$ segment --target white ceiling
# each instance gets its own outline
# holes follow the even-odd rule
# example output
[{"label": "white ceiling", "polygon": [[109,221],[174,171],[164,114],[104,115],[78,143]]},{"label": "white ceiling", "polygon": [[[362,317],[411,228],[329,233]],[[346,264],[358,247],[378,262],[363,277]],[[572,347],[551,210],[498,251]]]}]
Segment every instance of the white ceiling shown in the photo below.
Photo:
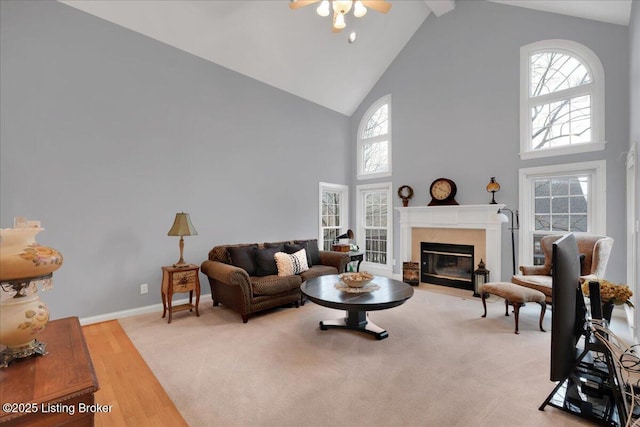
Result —
[{"label": "white ceiling", "polygon": [[[313,5],[294,10],[289,9],[288,0],[269,1],[144,0],[117,1],[111,0],[58,0],[63,3],[150,37],[348,116],[352,114],[394,59],[431,12],[437,17],[455,8],[455,0],[436,0],[392,1],[392,9],[386,16],[371,10],[362,18],[347,17],[347,28],[340,34],[331,33],[331,19],[318,16]],[[586,0],[582,1],[544,0],[489,0],[508,4],[624,25],[628,25],[632,0]],[[346,41],[350,31],[357,31],[357,41],[351,44]]]}]

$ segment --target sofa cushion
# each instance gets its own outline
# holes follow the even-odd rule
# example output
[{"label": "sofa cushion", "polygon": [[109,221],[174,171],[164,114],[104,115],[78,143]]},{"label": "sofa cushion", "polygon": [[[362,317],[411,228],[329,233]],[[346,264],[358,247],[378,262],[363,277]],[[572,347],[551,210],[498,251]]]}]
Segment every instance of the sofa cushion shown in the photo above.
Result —
[{"label": "sofa cushion", "polygon": [[310,266],[313,265],[321,264],[319,251],[317,239],[310,239],[308,240],[295,240],[294,243],[297,244],[306,244],[305,248],[310,257],[311,262]]},{"label": "sofa cushion", "polygon": [[256,276],[260,276],[277,275],[278,271],[274,257],[275,253],[283,251],[281,247],[274,247],[272,248],[266,248],[262,249],[258,248],[255,249]]},{"label": "sofa cushion", "polygon": [[338,274],[338,270],[335,267],[323,265],[315,265],[311,267],[306,271],[301,273],[299,277],[304,281],[309,280],[316,277],[333,274]]},{"label": "sofa cushion", "polygon": [[307,266],[310,267],[313,265],[309,251],[307,249],[306,251],[307,247],[306,241],[305,243],[293,244],[285,244],[284,247],[284,251],[288,254],[292,254],[302,249],[305,249],[307,261]]},{"label": "sofa cushion", "polygon": [[249,276],[254,276],[256,273],[255,250],[257,249],[257,244],[252,245],[227,247],[227,254],[231,264],[237,267],[242,268],[247,272]]},{"label": "sofa cushion", "polygon": [[269,276],[255,277],[257,276],[251,277],[251,282],[254,295],[258,295],[262,296],[269,295],[275,295],[293,290],[299,288],[302,282],[301,277],[296,275],[288,276],[267,275]]},{"label": "sofa cushion", "polygon": [[307,258],[305,249],[301,249],[293,254],[288,254],[284,252],[277,252],[274,256],[278,272],[278,276],[286,276],[299,274],[309,269],[307,262]]},{"label": "sofa cushion", "polygon": [[284,249],[285,244],[289,244],[291,242],[285,241],[281,241],[283,242],[267,242],[263,243],[263,247],[266,248],[279,248],[282,252]]}]

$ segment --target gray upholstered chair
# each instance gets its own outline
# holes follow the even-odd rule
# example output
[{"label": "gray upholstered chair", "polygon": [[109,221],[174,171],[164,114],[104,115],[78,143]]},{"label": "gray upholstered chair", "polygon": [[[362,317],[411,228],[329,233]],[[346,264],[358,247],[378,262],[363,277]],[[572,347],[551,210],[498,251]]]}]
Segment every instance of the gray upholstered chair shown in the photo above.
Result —
[{"label": "gray upholstered chair", "polygon": [[[581,268],[581,278],[587,280],[593,280],[599,278],[604,278],[606,268],[614,241],[611,237],[604,236],[585,233],[574,233],[579,253],[584,256]],[[541,248],[544,255],[544,264],[535,266],[520,266],[519,268],[522,274],[512,276],[511,282],[519,285],[538,290],[544,293],[546,298],[546,302],[552,304],[552,243],[564,235],[547,235],[541,239]]]}]

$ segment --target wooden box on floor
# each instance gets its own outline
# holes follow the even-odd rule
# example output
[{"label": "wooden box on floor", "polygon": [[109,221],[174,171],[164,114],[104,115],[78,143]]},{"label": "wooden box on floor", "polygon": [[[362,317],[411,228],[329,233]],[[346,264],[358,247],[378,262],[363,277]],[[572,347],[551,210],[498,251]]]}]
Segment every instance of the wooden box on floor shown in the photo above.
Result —
[{"label": "wooden box on floor", "polygon": [[419,263],[415,262],[403,262],[403,281],[408,284],[415,286],[419,285],[420,281],[420,276]]}]

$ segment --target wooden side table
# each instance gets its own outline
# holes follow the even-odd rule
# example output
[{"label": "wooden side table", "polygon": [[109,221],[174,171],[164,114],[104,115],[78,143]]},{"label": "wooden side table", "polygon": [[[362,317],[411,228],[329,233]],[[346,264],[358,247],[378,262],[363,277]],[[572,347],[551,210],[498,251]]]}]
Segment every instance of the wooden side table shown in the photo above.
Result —
[{"label": "wooden side table", "polygon": [[[163,276],[161,289],[163,306],[163,319],[169,312],[168,323],[172,322],[172,313],[175,311],[180,311],[188,309],[193,312],[194,307],[196,314],[199,318],[199,313],[198,308],[200,296],[199,266],[191,264],[185,267],[180,267],[166,266],[162,267]],[[173,293],[189,292],[189,303],[179,305],[172,308],[172,303]],[[192,302],[194,290],[196,294],[195,306]]]},{"label": "wooden side table", "polygon": [[93,426],[95,412],[111,412],[111,407],[95,402],[94,394],[99,388],[97,379],[89,352],[77,317],[70,317],[49,322],[38,339],[45,343],[47,352],[46,356],[37,356],[12,362],[9,367],[0,369],[0,400],[3,408],[0,412],[0,424],[4,426]]}]

